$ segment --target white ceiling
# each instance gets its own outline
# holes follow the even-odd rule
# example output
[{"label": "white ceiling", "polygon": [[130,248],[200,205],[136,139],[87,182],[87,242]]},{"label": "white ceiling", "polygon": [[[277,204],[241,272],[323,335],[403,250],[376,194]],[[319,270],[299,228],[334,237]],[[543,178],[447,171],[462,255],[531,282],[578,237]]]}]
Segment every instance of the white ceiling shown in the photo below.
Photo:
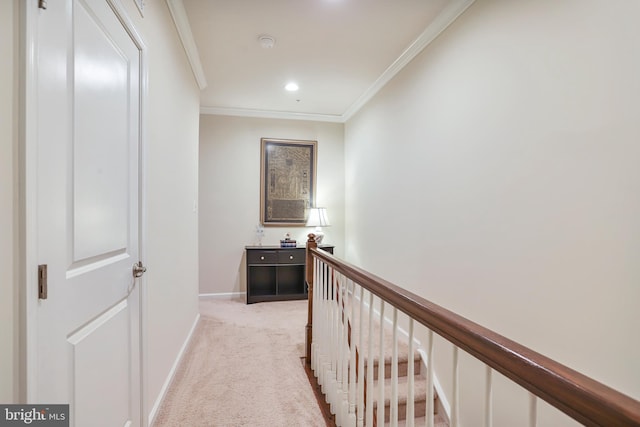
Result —
[{"label": "white ceiling", "polygon": [[[356,111],[392,77],[471,4],[472,0],[167,0],[201,88],[201,112],[207,113],[269,117],[299,118],[342,122]],[[274,48],[264,49],[258,40],[263,33],[275,38]],[[295,81],[301,88],[296,92],[286,92],[283,86],[290,81]]]}]

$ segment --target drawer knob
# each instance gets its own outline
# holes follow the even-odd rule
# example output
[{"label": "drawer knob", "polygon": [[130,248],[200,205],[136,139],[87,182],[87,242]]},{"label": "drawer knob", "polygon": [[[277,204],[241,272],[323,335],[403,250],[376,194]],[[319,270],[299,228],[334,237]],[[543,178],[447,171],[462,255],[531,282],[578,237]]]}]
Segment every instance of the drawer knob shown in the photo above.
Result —
[{"label": "drawer knob", "polygon": [[260,259],[263,260],[264,260],[264,256],[261,256]]},{"label": "drawer knob", "polygon": [[293,255],[290,255],[289,259],[292,260],[294,259]]}]

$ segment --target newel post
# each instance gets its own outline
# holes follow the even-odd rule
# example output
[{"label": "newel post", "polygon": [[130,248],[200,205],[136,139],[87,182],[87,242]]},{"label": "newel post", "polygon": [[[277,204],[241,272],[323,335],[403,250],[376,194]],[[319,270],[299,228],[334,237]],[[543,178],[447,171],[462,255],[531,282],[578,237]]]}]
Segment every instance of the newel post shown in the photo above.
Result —
[{"label": "newel post", "polygon": [[317,248],[317,244],[315,240],[315,234],[312,233],[308,235],[308,240],[306,246],[306,280],[308,288],[308,319],[306,327],[305,343],[306,353],[306,362],[309,366],[311,362],[312,325],[313,307],[313,292],[314,264],[313,257],[310,251],[311,248]]}]

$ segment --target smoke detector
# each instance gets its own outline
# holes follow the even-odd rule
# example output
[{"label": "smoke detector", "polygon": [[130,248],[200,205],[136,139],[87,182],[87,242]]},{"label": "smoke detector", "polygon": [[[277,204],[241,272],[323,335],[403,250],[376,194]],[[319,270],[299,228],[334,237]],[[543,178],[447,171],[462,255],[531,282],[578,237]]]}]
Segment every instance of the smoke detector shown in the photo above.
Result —
[{"label": "smoke detector", "polygon": [[273,48],[275,44],[275,39],[274,37],[269,35],[263,34],[258,37],[258,40],[260,44],[263,48],[268,49]]}]

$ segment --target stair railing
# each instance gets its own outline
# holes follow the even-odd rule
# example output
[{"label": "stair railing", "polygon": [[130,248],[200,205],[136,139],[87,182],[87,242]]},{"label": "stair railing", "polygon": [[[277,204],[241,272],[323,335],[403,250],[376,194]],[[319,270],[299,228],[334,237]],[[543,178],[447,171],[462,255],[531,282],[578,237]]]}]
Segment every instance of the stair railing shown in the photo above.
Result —
[{"label": "stair railing", "polygon": [[[418,354],[427,370],[423,376],[426,383],[426,401],[425,426],[433,427],[436,410],[433,397],[434,390],[433,335],[438,335],[453,344],[453,374],[450,412],[447,420],[452,427],[459,426],[458,348],[463,350],[486,365],[483,426],[492,427],[493,420],[492,374],[495,370],[530,392],[529,427],[537,427],[537,402],[542,399],[571,418],[587,426],[640,426],[640,402],[574,370],[408,291],[318,249],[313,234],[309,234],[306,275],[309,293],[309,311],[306,329],[306,363],[310,365],[338,426],[380,426],[388,422],[391,427],[397,426],[399,417],[398,390],[398,334],[402,332],[398,322],[398,312],[407,315],[408,369],[407,377],[406,426],[413,426],[415,414],[414,401],[414,353]],[[392,323],[390,374],[385,373],[384,324]],[[427,328],[428,336],[426,347],[415,350],[414,327],[415,321]],[[380,383],[387,376],[390,384],[374,388],[375,370]],[[378,337],[371,337],[374,321],[381,325]],[[379,354],[373,347],[377,341]],[[378,366],[373,365],[377,356]]]}]

